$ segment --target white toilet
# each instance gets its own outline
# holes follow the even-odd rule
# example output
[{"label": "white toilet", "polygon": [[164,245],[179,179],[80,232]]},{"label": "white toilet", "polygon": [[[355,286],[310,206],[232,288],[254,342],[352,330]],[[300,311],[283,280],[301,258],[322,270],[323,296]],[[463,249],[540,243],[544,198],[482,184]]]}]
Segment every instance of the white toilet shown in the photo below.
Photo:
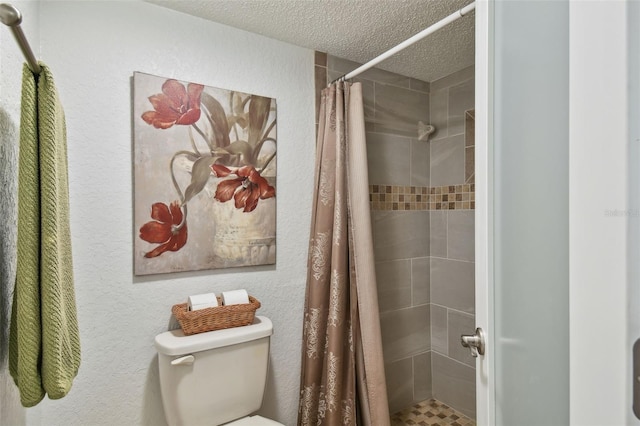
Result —
[{"label": "white toilet", "polygon": [[249,416],[261,407],[267,378],[270,337],[273,331],[272,323],[267,317],[256,316],[254,322],[250,325],[185,336],[181,330],[167,331],[155,337],[155,345],[159,353],[160,384],[165,415],[169,426],[211,426],[224,424],[230,426],[283,426],[282,424],[259,416]]}]

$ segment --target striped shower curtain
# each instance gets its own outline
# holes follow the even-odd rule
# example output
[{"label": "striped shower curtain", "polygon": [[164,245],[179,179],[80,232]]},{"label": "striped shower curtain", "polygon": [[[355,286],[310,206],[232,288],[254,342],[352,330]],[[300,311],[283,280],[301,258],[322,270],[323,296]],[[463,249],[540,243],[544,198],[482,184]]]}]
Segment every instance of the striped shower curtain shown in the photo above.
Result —
[{"label": "striped shower curtain", "polygon": [[314,203],[312,217],[303,334],[302,365],[298,425],[365,425],[388,426],[389,419],[377,297],[370,214],[362,89],[360,83],[337,82],[322,91],[317,144]]}]

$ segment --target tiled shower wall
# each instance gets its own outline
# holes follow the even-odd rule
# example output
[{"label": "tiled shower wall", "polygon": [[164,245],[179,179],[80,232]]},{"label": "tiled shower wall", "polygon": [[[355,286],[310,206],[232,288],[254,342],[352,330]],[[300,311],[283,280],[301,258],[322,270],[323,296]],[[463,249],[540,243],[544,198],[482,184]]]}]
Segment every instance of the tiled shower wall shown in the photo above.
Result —
[{"label": "tiled shower wall", "polygon": [[[473,298],[470,307],[468,297],[469,269],[473,275],[473,261],[457,259],[461,256],[473,257],[473,234],[466,247],[461,243],[471,218],[473,227],[474,189],[472,176],[468,176],[468,170],[473,170],[473,163],[465,162],[465,142],[459,143],[459,133],[464,135],[464,109],[460,118],[457,110],[468,105],[468,86],[450,89],[463,82],[454,75],[435,82],[440,100],[445,99],[445,104],[432,101],[430,94],[434,88],[429,83],[372,68],[354,80],[362,83],[363,87],[375,257],[385,363],[390,410],[394,412],[431,397],[437,392],[444,402],[456,408],[456,401],[462,401],[461,411],[469,414],[467,398],[459,398],[455,391],[463,382],[466,389],[469,367],[459,360],[465,357],[454,348],[449,352],[447,335],[463,328],[473,311]],[[316,52],[316,88],[318,101],[320,91],[327,83],[356,68],[359,64]],[[420,123],[437,125],[438,131],[427,140],[418,140]],[[432,327],[432,319],[439,320],[437,328]],[[454,300],[458,294],[467,298],[460,301]],[[433,241],[432,231],[437,233],[438,241]],[[434,123],[433,107],[439,122]],[[439,257],[431,258],[434,248]],[[436,226],[444,223],[452,229]],[[443,311],[448,319],[442,323]]]},{"label": "tiled shower wall", "polygon": [[[432,387],[433,397],[453,407],[475,419],[475,359],[471,357],[469,349],[461,347],[460,338],[461,334],[472,334],[475,329],[475,296],[474,209],[432,211],[430,219],[430,250],[431,296],[430,305],[431,325]],[[431,122],[436,128],[430,139],[430,176],[432,185],[473,185],[474,155],[474,67],[469,67],[431,83],[430,100]]]}]

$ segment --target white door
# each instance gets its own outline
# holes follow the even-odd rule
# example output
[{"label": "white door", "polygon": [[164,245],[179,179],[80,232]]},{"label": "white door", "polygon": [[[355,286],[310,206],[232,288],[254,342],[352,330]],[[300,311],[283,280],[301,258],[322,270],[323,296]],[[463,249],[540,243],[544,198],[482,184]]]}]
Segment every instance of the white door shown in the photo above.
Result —
[{"label": "white door", "polygon": [[477,360],[477,421],[479,425],[603,425],[640,424],[632,412],[631,346],[640,336],[640,213],[640,49],[640,6],[638,2],[498,1],[480,0],[476,12],[476,322],[486,333],[486,354]]},{"label": "white door", "polygon": [[569,2],[542,2],[480,1],[476,10],[476,320],[487,336],[486,354],[477,360],[477,419],[479,425],[569,425],[569,90]]}]

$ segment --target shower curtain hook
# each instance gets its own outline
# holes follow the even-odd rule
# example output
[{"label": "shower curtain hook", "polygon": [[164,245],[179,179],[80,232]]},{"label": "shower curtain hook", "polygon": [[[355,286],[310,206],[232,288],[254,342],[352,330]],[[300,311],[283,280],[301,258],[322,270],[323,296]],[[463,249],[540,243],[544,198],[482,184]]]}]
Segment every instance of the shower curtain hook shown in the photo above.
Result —
[{"label": "shower curtain hook", "polygon": [[330,82],[327,86],[328,87],[335,83],[344,82],[346,81],[346,75],[343,75]]}]

